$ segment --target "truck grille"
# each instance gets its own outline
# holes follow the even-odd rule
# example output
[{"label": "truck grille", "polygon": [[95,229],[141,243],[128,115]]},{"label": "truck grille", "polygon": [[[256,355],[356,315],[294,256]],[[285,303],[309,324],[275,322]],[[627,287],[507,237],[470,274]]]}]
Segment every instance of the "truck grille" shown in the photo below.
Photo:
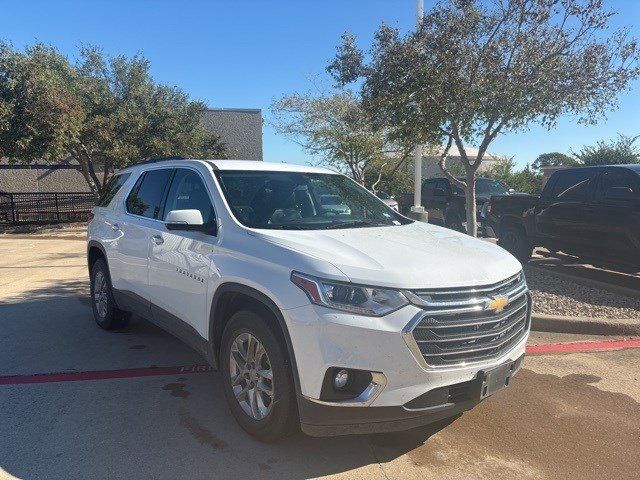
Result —
[{"label": "truck grille", "polygon": [[530,323],[531,302],[523,272],[496,284],[480,287],[412,291],[406,293],[414,303],[424,309],[425,313],[409,324],[404,331],[405,340],[419,361],[427,366],[436,367],[458,366],[490,360],[498,357],[511,349],[525,337]]}]

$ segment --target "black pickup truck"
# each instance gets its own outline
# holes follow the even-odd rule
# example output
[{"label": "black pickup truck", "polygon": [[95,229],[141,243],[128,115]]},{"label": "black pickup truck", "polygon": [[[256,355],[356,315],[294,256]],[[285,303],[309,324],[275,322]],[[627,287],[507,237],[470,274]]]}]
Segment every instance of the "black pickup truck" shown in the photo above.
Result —
[{"label": "black pickup truck", "polygon": [[524,263],[530,259],[534,247],[543,247],[554,253],[559,251],[582,258],[591,263],[630,266],[634,271],[640,269],[640,165],[618,165],[614,166],[583,167],[560,170],[552,174],[540,195],[493,196],[485,208],[486,226],[498,235],[498,243]]},{"label": "black pickup truck", "polygon": [[[466,217],[465,209],[466,201],[463,189],[445,177],[435,177],[424,180],[422,184],[422,205],[428,213],[428,222],[440,224],[452,229],[465,232],[464,224]],[[514,191],[507,188],[500,182],[494,179],[479,177],[476,181],[476,196],[477,218],[482,223],[482,208],[492,195],[509,195]],[[413,193],[396,196],[400,212],[406,214],[409,210],[414,200]]]}]

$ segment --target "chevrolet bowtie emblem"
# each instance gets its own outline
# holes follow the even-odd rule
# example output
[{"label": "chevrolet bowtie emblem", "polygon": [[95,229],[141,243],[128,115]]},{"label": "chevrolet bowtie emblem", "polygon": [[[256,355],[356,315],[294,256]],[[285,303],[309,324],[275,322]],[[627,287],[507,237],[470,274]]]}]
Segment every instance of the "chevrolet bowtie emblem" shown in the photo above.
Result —
[{"label": "chevrolet bowtie emblem", "polygon": [[504,296],[499,296],[492,298],[488,301],[486,305],[485,310],[493,310],[497,313],[501,312],[509,303],[508,297]]}]

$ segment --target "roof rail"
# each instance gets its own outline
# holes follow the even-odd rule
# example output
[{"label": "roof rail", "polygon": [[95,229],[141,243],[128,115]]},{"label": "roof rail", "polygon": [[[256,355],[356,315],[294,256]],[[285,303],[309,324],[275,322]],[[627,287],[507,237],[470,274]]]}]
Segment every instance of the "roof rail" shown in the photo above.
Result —
[{"label": "roof rail", "polygon": [[181,160],[185,160],[188,158],[181,156],[170,156],[166,157],[153,157],[147,160],[140,162],[138,162],[134,165],[142,165],[146,164],[162,162],[162,161]]}]

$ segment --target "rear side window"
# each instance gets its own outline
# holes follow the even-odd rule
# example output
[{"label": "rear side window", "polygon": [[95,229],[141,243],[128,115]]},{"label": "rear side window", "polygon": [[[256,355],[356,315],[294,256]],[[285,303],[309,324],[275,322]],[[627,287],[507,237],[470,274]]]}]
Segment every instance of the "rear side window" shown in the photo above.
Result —
[{"label": "rear side window", "polygon": [[558,173],[558,177],[555,183],[553,191],[553,196],[559,200],[568,201],[586,201],[590,188],[596,171],[589,169],[590,170],[572,170],[562,171]]},{"label": "rear side window", "polygon": [[97,206],[105,207],[108,206],[111,201],[129,177],[130,177],[131,173],[123,173],[125,174],[116,175],[111,178],[107,184],[104,192],[98,201]]},{"label": "rear side window", "polygon": [[126,208],[129,213],[146,217],[156,219],[160,210],[162,199],[173,169],[160,169],[146,172],[139,178],[129,195],[126,202]]},{"label": "rear side window", "polygon": [[640,196],[640,189],[638,183],[639,176],[622,168],[614,168],[604,172],[601,178],[599,192],[599,197],[604,198],[610,188],[629,188],[635,197]]},{"label": "rear side window", "polygon": [[214,210],[209,195],[200,175],[194,171],[187,169],[181,168],[176,170],[167,196],[166,205],[164,209],[164,218],[171,210],[176,210],[195,209],[200,211],[205,224],[213,223],[215,219]]}]

